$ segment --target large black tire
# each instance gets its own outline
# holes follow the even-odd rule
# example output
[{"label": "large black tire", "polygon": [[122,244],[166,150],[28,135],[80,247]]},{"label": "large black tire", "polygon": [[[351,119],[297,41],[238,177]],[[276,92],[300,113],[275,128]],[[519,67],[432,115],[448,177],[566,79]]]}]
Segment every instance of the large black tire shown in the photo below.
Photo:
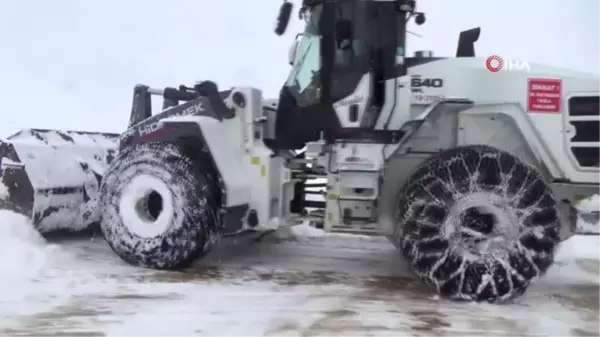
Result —
[{"label": "large black tire", "polygon": [[99,210],[102,215],[100,227],[111,248],[124,260],[134,265],[157,269],[179,269],[187,267],[192,262],[207,252],[214,241],[219,238],[222,218],[221,210],[223,197],[219,178],[215,171],[207,154],[197,149],[193,153],[193,157],[188,156],[193,151],[185,151],[177,144],[152,142],[132,146],[123,150],[110,166],[103,178],[100,190]]},{"label": "large black tire", "polygon": [[429,158],[411,176],[398,197],[397,208],[397,223],[392,240],[400,248],[415,273],[443,297],[453,299],[490,302],[507,300],[521,295],[534,280],[545,273],[554,260],[555,249],[559,242],[560,223],[557,204],[549,187],[536,169],[509,153],[486,146],[465,146],[444,151]]}]

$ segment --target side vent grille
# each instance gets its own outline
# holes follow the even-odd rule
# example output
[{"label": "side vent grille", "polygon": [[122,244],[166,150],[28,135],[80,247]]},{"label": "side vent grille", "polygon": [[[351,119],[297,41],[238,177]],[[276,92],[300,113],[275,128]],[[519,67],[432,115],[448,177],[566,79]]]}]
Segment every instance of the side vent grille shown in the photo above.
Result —
[{"label": "side vent grille", "polygon": [[574,135],[569,141],[570,151],[576,159],[580,167],[585,168],[600,167],[600,161],[599,157],[600,149],[600,113],[599,96],[578,96],[569,98],[568,105],[568,122],[574,129]]}]

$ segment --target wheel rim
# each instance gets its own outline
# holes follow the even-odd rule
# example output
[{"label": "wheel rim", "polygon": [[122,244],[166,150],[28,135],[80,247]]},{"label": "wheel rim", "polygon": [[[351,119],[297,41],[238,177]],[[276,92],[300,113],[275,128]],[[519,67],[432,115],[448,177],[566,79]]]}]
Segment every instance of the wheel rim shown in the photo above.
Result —
[{"label": "wheel rim", "polygon": [[142,198],[137,201],[135,208],[138,215],[141,218],[146,222],[156,222],[160,216],[162,212],[163,208],[163,199],[160,193],[155,190],[151,190],[150,192],[145,194]]},{"label": "wheel rim", "polygon": [[147,175],[139,175],[132,179],[125,187],[122,192],[119,207],[119,212],[123,223],[131,233],[141,237],[150,238],[159,236],[167,231],[171,224],[173,219],[173,194],[167,185],[161,180],[153,176]]},{"label": "wheel rim", "polygon": [[514,243],[518,238],[521,231],[521,227],[518,214],[503,198],[493,193],[477,192],[463,197],[456,201],[450,209],[449,214],[444,223],[445,234],[453,246],[464,256],[473,259],[478,259],[483,256],[494,256],[504,258],[508,255]]}]

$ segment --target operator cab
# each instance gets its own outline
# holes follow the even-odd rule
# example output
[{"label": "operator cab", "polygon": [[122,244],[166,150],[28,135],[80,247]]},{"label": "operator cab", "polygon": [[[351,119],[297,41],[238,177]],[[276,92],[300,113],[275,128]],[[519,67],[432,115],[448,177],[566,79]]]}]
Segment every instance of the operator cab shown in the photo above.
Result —
[{"label": "operator cab", "polygon": [[[280,92],[276,114],[274,139],[265,139],[265,144],[275,150],[301,149],[308,142],[324,138],[328,141],[339,139],[371,140],[380,143],[396,142],[400,135],[397,130],[376,130],[375,126],[382,110],[396,105],[396,81],[391,81],[407,74],[407,68],[421,64],[442,59],[425,53],[412,57],[406,57],[406,25],[412,17],[418,26],[426,22],[424,13],[416,11],[416,0],[303,0],[299,15],[307,22],[303,33],[299,33],[290,51],[291,71]],[[474,44],[478,39],[481,29],[476,28],[461,32],[455,57],[475,57]],[[280,10],[279,23],[275,31],[279,36],[284,33],[292,11],[292,4],[286,0]]]},{"label": "operator cab", "polygon": [[[372,129],[385,99],[383,81],[403,75],[407,69],[398,66],[396,57],[403,58],[405,50],[406,22],[414,15],[418,24],[425,22],[424,14],[415,12],[415,1],[407,0],[388,1],[360,0],[304,0],[300,12],[300,17],[306,21],[305,30],[298,37],[291,51],[291,71],[280,92],[275,129],[275,139],[271,140],[269,146],[280,149],[299,149],[305,146],[306,142],[318,140],[322,135],[329,140],[338,138],[340,134],[348,135],[349,131]],[[349,111],[348,118],[352,125],[350,129],[346,120],[341,121],[334,107],[335,103],[356,108],[361,101],[367,111]],[[367,90],[344,100],[355,92],[366,74],[373,74]],[[284,3],[281,13],[289,19],[291,3]],[[285,30],[278,29],[278,34]]]}]

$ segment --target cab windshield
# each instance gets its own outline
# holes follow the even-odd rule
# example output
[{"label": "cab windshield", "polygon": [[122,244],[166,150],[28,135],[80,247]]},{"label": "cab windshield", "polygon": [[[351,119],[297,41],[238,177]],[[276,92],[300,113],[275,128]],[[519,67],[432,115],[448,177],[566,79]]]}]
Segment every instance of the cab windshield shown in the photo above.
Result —
[{"label": "cab windshield", "polygon": [[294,57],[292,70],[285,84],[290,90],[297,102],[298,106],[303,107],[317,103],[320,95],[320,88],[319,71],[321,67],[319,22],[322,10],[322,5],[313,6],[308,13],[307,11],[308,18],[305,30],[302,34]]}]

